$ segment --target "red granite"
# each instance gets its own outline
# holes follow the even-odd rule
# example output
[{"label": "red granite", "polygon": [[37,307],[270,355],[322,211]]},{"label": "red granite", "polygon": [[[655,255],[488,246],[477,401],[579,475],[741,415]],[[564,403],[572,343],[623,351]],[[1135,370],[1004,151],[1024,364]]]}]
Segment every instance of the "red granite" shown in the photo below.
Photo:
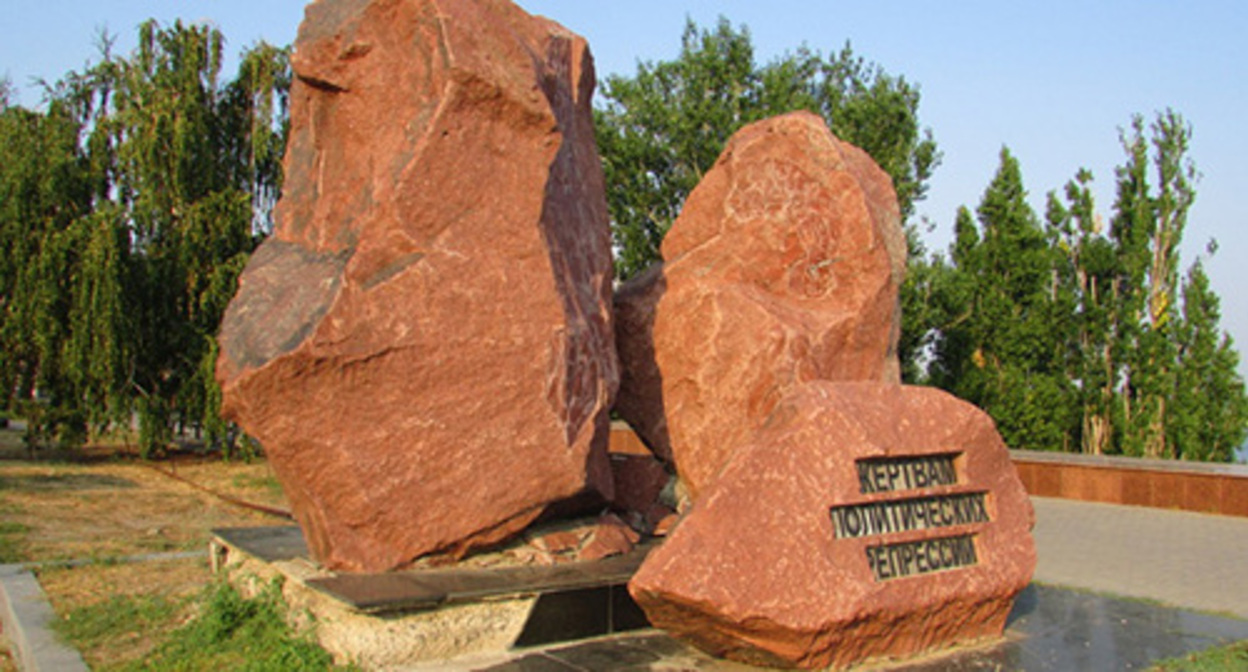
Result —
[{"label": "red granite", "polygon": [[692,497],[708,486],[735,448],[742,446],[790,389],[810,380],[898,381],[899,287],[904,272],[906,247],[891,180],[864,152],[835,138],[818,115],[795,112],[741,128],[691,195],[662,244],[663,262],[625,284],[616,294],[617,338],[623,374],[616,410],[660,458],[673,461]]},{"label": "red granite", "polygon": [[309,5],[295,46],[285,186],[273,235],[254,255],[224,320],[217,374],[224,392],[223,413],[261,441],[317,561],[336,570],[382,571],[430,554],[459,555],[510,537],[561,500],[608,501],[614,488],[607,455],[608,411],[618,381],[611,313],[612,261],[602,176],[592,123],[593,62],[584,40],[549,20],[533,17],[506,0],[320,0]]},{"label": "red granite", "polygon": [[936,389],[872,383],[815,382],[793,389],[750,441],[734,448],[731,459],[661,547],[652,552],[630,584],[630,591],[654,625],[717,656],[763,665],[841,668],[871,660],[897,658],[1001,636],[1015,597],[1029,582],[1036,564],[1032,507],[991,419],[976,408]]}]

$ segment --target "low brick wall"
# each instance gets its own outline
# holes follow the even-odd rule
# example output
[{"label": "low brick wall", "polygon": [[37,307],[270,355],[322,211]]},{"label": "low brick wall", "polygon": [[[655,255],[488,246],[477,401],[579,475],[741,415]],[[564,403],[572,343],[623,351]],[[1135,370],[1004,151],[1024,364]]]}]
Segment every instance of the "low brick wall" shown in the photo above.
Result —
[{"label": "low brick wall", "polygon": [[[1027,492],[1035,496],[1140,506],[1248,517],[1248,466],[1147,459],[1015,450],[1010,453]],[[610,443],[612,453],[645,454],[645,447],[626,423],[616,422],[612,424]]]},{"label": "low brick wall", "polygon": [[1248,517],[1248,466],[1145,459],[1026,451],[1011,451],[1014,463],[1029,495],[1180,510]]}]

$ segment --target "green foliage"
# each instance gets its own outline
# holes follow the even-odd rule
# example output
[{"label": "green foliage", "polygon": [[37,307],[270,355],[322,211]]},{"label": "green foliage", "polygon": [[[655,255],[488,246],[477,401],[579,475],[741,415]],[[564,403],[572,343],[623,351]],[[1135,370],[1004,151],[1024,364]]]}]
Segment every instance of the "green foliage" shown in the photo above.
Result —
[{"label": "green foliage", "polygon": [[172,634],[167,641],[152,654],[130,668],[137,670],[211,670],[228,669],[255,672],[334,669],[331,657],[307,635],[294,633],[288,624],[279,582],[273,581],[255,598],[245,599],[227,582],[216,582],[204,593],[202,610],[192,621]]},{"label": "green foliage", "polygon": [[221,83],[223,37],[215,29],[178,23],[166,28],[150,21],[139,27],[139,47],[127,58],[114,57],[106,36],[100,62],[49,87],[46,113],[0,105],[0,373],[4,406],[19,407],[30,417],[30,443],[81,443],[90,431],[138,421],[142,453],[162,451],[179,428],[206,429],[212,441],[227,433],[218,415],[220,394],[210,371],[216,356],[215,333],[248,255],[271,226],[271,212],[281,185],[280,158],[286,135],[286,101],[290,78],[287,51],[261,43],[243,53],[237,78]]},{"label": "green foliage", "polygon": [[1223,672],[1239,670],[1248,670],[1248,641],[1241,641],[1224,646],[1212,648],[1182,657],[1160,661],[1150,668],[1150,672]]},{"label": "green foliage", "polygon": [[945,288],[947,312],[959,318],[946,324],[936,348],[936,364],[932,373],[933,382],[986,409],[996,420],[1008,445],[1035,449],[1063,445],[1070,414],[1068,401],[1070,384],[1063,369],[1062,342],[1052,337],[1061,320],[1056,310],[1052,271],[1055,256],[1039,220],[1027,203],[1020,166],[1007,149],[1002,151],[1000,167],[977,209],[978,225],[964,208],[958,215],[955,245],[950,253],[958,275]]},{"label": "green foliage", "polygon": [[640,64],[635,77],[609,76],[603,84],[604,106],[595,113],[598,142],[604,168],[617,257],[617,276],[626,280],[658,259],[661,241],[687,197],[719,155],[730,136],[745,124],[789,111],[807,110],[821,115],[840,138],[863,148],[893,177],[904,218],[909,215],[940,158],[930,132],[921,132],[917,121],[918,89],[855,56],[849,46],[827,59],[805,47],[763,66],[756,65],[748,29],[736,29],[723,17],[713,30],[700,29],[692,20],[686,24],[679,56],[673,61]]},{"label": "green foliage", "polygon": [[1176,358],[1173,394],[1167,426],[1167,439],[1175,457],[1194,460],[1232,462],[1236,448],[1248,437],[1248,400],[1242,379],[1238,376],[1239,356],[1230,337],[1219,330],[1219,299],[1212,290],[1202,265],[1198,260],[1189,271],[1182,289],[1183,314],[1174,331]]},{"label": "green foliage", "polygon": [[1066,345],[1065,375],[1077,385],[1070,391],[1072,409],[1078,418],[1078,425],[1068,428],[1068,449],[1101,455],[1110,449],[1113,436],[1113,412],[1119,375],[1116,364],[1115,341],[1123,282],[1118,273],[1118,253],[1112,241],[1105,236],[1100,218],[1095,214],[1090,185],[1093,178],[1090,172],[1082,169],[1065,188],[1065,203],[1053,193],[1049,194],[1047,216],[1049,236],[1056,249],[1054,276],[1056,284],[1055,309],[1063,318],[1055,337]]},{"label": "green foliage", "polygon": [[73,408],[73,390],[66,374],[67,364],[64,348],[71,309],[71,275],[65,272],[77,262],[76,246],[83,227],[76,222],[90,213],[90,187],[77,144],[79,125],[65,105],[52,104],[43,115],[13,106],[0,110],[0,341],[0,388],[14,395],[4,405],[12,408],[17,399],[32,401],[37,388],[45,402],[28,414],[33,434],[56,435],[57,426],[48,427],[45,420],[76,417],[64,408]]},{"label": "green foliage", "polygon": [[[1123,389],[1115,416],[1123,453],[1151,457],[1178,457],[1167,439],[1177,381],[1176,322],[1181,319],[1178,309],[1178,250],[1186,223],[1187,213],[1195,197],[1193,184],[1198,175],[1187,154],[1191,133],[1190,127],[1176,112],[1168,111],[1157,116],[1146,137],[1143,119],[1137,116],[1122,141],[1129,160],[1118,172],[1118,199],[1110,236],[1118,243],[1123,303],[1119,308],[1118,359],[1123,365]],[[1152,181],[1149,177],[1150,167],[1154,170]]]},{"label": "green foliage", "polygon": [[1139,116],[1122,138],[1126,161],[1117,171],[1117,197],[1108,231],[1096,213],[1090,187],[1092,175],[1082,169],[1059,196],[1051,192],[1043,226],[1028,207],[1017,161],[1003,151],[1000,170],[985,192],[974,221],[965,208],[958,214],[948,267],[937,258],[929,266],[929,311],[936,326],[929,380],[983,407],[994,417],[1007,443],[1013,447],[1229,462],[1247,434],[1248,398],[1238,371],[1239,355],[1219,326],[1219,303],[1198,260],[1182,282],[1178,276],[1178,249],[1194,194],[1195,170],[1187,154],[1191,130],[1178,114],[1167,110],[1147,129]]},{"label": "green foliage", "polygon": [[917,384],[931,383],[928,368],[922,360],[933,346],[938,335],[938,325],[950,324],[954,308],[945,302],[949,295],[947,284],[953,275],[945,259],[937,255],[929,257],[919,238],[918,230],[914,227],[906,227],[908,250],[906,277],[900,292],[901,314],[901,330],[898,347],[902,381]]}]

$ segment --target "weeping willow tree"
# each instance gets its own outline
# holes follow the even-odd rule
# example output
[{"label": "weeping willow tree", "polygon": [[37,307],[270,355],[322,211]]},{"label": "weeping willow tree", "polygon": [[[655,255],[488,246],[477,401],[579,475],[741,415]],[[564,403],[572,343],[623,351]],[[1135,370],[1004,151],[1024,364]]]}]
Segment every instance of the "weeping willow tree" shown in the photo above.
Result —
[{"label": "weeping willow tree", "polygon": [[224,428],[218,416],[220,394],[212,377],[217,327],[248,256],[271,227],[271,212],[280,189],[289,75],[288,51],[261,43],[243,53],[236,78],[222,82],[223,36],[213,28],[176,23],[168,28],[149,21],[138,28],[138,47],[127,57],[114,57],[109,39],[103,40],[100,62],[47,88],[47,111],[37,112],[5,104],[0,113],[0,243],[3,247],[0,337],[5,350],[0,368],[7,403],[29,416],[32,440],[80,441],[88,432],[138,420],[140,449],[146,454],[167,445],[178,429],[205,430],[216,439]]}]

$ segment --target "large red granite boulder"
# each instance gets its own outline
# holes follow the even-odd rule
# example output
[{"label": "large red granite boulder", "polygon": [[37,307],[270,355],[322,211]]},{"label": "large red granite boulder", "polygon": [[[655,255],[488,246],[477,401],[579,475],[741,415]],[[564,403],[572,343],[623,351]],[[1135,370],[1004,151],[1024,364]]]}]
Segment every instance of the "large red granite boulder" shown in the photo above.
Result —
[{"label": "large red granite boulder", "polygon": [[834,137],[820,117],[800,111],[741,128],[690,197],[662,244],[663,262],[624,285],[616,295],[617,338],[623,374],[617,409],[658,456],[673,461],[689,492],[696,496],[719,470],[731,451],[744,443],[789,389],[809,380],[861,380],[898,382],[899,289],[905,266],[905,241],[890,178],[862,151]]},{"label": "large red granite boulder", "polygon": [[991,419],[976,408],[936,389],[883,384],[814,382],[795,389],[776,409],[751,441],[739,447],[663,546],[653,551],[630,583],[630,591],[654,625],[715,655],[765,665],[838,668],[871,659],[905,657],[943,647],[1001,636],[1014,598],[1029,582],[1037,559],[1031,533],[1033,509]]},{"label": "large red granite boulder", "polygon": [[549,20],[532,17],[506,0],[319,0],[308,6],[295,49],[287,175],[274,234],[254,255],[224,320],[217,374],[224,390],[224,414],[262,442],[317,560],[334,569],[376,571],[399,567],[426,553],[458,554],[502,539],[523,528],[552,504],[573,498],[611,497],[612,477],[606,451],[609,407],[618,379],[610,312],[612,261],[602,177],[592,126],[593,63],[585,41]]}]

